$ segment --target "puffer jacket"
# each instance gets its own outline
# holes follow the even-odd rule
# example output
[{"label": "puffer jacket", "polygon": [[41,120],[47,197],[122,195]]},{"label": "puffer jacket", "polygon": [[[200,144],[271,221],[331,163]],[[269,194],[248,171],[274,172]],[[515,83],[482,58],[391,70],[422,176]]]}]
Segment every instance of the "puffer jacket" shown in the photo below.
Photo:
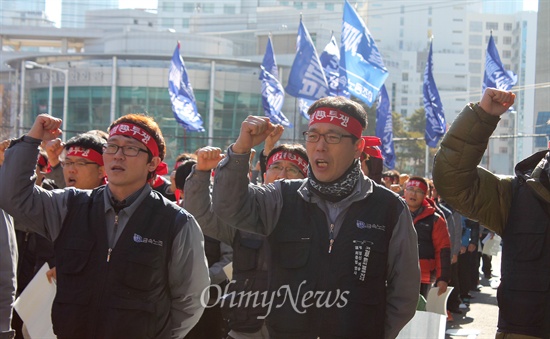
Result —
[{"label": "puffer jacket", "polygon": [[414,225],[417,232],[419,243],[419,260],[421,271],[421,282],[427,284],[431,284],[431,272],[436,271],[436,282],[441,281],[449,282],[450,278],[450,266],[451,262],[450,251],[450,237],[445,219],[440,215],[435,206],[435,203],[430,199],[424,199],[422,202],[422,211],[414,217]]},{"label": "puffer jacket", "polygon": [[447,133],[436,156],[433,173],[434,183],[440,195],[452,206],[469,218],[476,220],[502,236],[503,244],[501,269],[502,277],[497,296],[499,308],[498,330],[505,333],[511,339],[530,337],[550,339],[550,254],[548,250],[550,246],[550,222],[547,214],[550,209],[550,152],[546,150],[533,154],[515,166],[515,176],[498,176],[478,166],[487,145],[489,137],[496,127],[499,119],[484,112],[478,105],[470,104],[461,112]]},{"label": "puffer jacket", "polygon": [[465,216],[478,221],[485,226],[498,234],[502,235],[507,222],[513,196],[513,180],[524,180],[527,184],[542,200],[550,203],[550,190],[543,186],[540,180],[544,165],[544,157],[547,151],[538,152],[518,164],[515,169],[516,176],[506,176],[496,175],[483,168],[478,166],[487,147],[489,138],[495,129],[500,118],[487,114],[476,104],[468,104],[453,123],[443,139],[434,162],[433,179],[438,192],[446,202]]}]

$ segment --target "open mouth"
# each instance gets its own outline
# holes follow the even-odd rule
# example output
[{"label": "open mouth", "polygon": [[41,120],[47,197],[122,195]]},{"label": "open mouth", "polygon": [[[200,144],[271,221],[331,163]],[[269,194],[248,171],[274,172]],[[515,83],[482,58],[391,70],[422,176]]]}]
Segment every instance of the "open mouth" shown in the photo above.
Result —
[{"label": "open mouth", "polygon": [[323,160],[316,160],[315,162],[317,166],[317,167],[321,168],[325,168],[328,167],[328,162],[327,162]]},{"label": "open mouth", "polygon": [[111,170],[115,172],[124,171],[126,170],[122,167],[120,166],[114,166],[110,168],[112,169]]}]

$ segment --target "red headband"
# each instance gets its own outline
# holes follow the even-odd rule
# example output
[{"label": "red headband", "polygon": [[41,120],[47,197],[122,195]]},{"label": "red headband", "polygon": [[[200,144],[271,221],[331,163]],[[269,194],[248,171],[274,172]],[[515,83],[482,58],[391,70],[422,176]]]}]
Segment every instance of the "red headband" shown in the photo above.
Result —
[{"label": "red headband", "polygon": [[427,185],[422,182],[418,180],[412,179],[413,180],[409,180],[406,186],[407,187],[416,187],[420,188],[426,195],[428,189]]},{"label": "red headband", "polygon": [[153,156],[158,157],[159,155],[159,151],[158,146],[154,138],[147,132],[142,128],[134,124],[130,123],[120,123],[112,128],[109,133],[109,137],[116,135],[122,135],[131,137],[138,141],[142,142],[146,146]]},{"label": "red headband", "polygon": [[92,149],[89,149],[77,146],[71,146],[67,151],[66,156],[75,156],[87,159],[92,161],[96,163],[100,166],[104,165],[102,154]]},{"label": "red headband", "polygon": [[168,166],[165,162],[161,161],[157,167],[155,171],[156,174],[161,176],[164,175],[168,174]]},{"label": "red headband", "polygon": [[309,126],[311,126],[316,123],[329,123],[343,128],[350,133],[358,138],[361,138],[362,131],[363,129],[359,121],[353,117],[337,109],[324,107],[321,107],[316,109],[310,117]]},{"label": "red headband", "polygon": [[41,153],[38,154],[37,163],[41,169],[42,167],[44,173],[50,173],[51,171],[51,166],[48,161]]},{"label": "red headband", "polygon": [[278,151],[269,158],[267,162],[267,169],[272,164],[277,161],[285,160],[290,162],[297,166],[305,178],[307,177],[307,173],[308,161],[299,155],[295,153],[286,151]]},{"label": "red headband", "polygon": [[381,142],[380,138],[372,136],[361,136],[363,137],[361,138],[365,140],[365,145],[361,155],[361,160],[364,160],[366,158],[366,154],[376,158],[383,159],[383,157],[380,148],[377,146],[381,146]]}]

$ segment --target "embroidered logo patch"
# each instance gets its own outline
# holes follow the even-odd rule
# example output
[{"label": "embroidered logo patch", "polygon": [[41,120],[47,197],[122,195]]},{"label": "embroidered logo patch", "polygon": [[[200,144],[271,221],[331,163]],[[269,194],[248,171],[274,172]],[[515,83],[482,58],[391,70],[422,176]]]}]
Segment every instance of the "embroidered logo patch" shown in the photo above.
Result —
[{"label": "embroidered logo patch", "polygon": [[135,233],[134,232],[133,238],[134,242],[139,243],[147,243],[163,247],[163,241],[159,240],[151,239],[146,237],[142,237],[142,236]]},{"label": "embroidered logo patch", "polygon": [[357,228],[362,229],[374,229],[382,231],[385,231],[386,227],[385,225],[369,224],[364,222],[360,220],[357,220],[356,223]]},{"label": "embroidered logo patch", "polygon": [[367,227],[365,223],[363,221],[359,220],[357,220],[357,228],[361,229],[365,229]]}]

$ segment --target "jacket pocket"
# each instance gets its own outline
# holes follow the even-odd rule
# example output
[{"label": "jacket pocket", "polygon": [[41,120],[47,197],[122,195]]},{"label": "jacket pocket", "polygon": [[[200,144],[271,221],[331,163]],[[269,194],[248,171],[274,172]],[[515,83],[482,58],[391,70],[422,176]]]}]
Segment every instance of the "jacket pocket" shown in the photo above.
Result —
[{"label": "jacket pocket", "polygon": [[106,325],[106,337],[113,338],[150,338],[154,337],[155,331],[155,304],[142,300],[125,299],[114,297],[109,301],[108,310],[108,319],[110,320]]},{"label": "jacket pocket", "polygon": [[54,333],[59,337],[74,338],[83,338],[90,333],[90,324],[89,320],[92,316],[91,312],[90,303],[92,295],[91,290],[83,288],[78,290],[65,289],[58,291],[53,302],[51,315]]},{"label": "jacket pocket", "polygon": [[543,254],[546,235],[547,225],[544,223],[527,220],[521,227],[516,227],[510,235],[513,237],[513,241],[507,241],[506,244],[508,253],[511,254],[513,259],[519,261],[530,261],[540,259]]},{"label": "jacket pocket", "polygon": [[296,237],[283,239],[278,240],[278,260],[280,264],[283,268],[298,268],[302,267],[306,265],[308,261],[311,248],[311,238],[307,237]]},{"label": "jacket pocket", "polygon": [[141,250],[130,254],[127,259],[124,277],[124,284],[130,287],[138,290],[147,291],[152,289],[156,286],[161,283],[160,278],[161,274],[158,272],[162,263],[162,255],[157,251],[145,251]]},{"label": "jacket pocket", "polygon": [[240,237],[237,245],[239,249],[235,249],[233,260],[234,270],[245,271],[253,270],[257,268],[259,252],[264,240],[262,239],[256,239],[252,238]]},{"label": "jacket pocket", "polygon": [[56,258],[56,268],[61,273],[71,275],[81,273],[89,261],[91,252],[95,242],[86,239],[74,238],[75,239],[70,239],[63,244],[62,254]]}]

